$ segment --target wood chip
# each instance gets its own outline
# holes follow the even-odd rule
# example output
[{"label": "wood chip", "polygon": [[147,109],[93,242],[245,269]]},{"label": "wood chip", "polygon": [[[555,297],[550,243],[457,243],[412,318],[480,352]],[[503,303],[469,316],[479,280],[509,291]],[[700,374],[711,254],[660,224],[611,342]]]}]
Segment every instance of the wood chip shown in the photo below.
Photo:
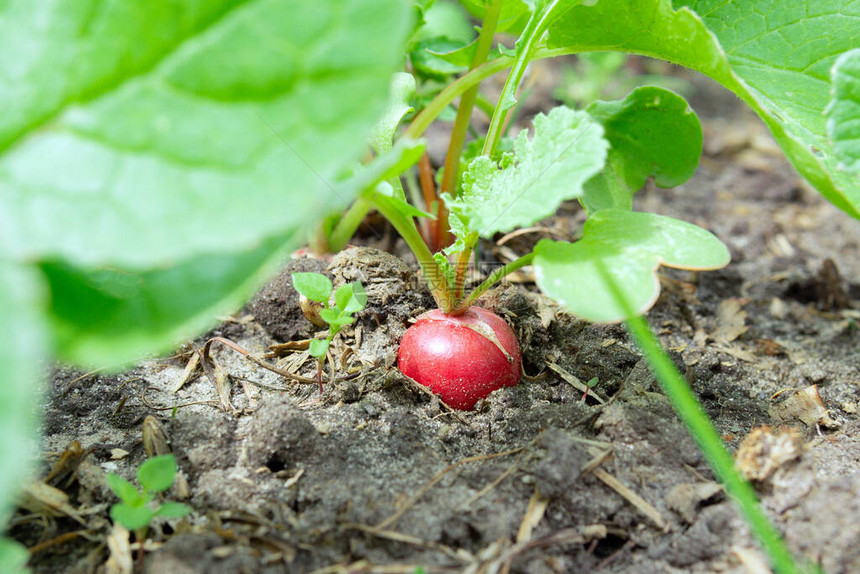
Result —
[{"label": "wood chip", "polygon": [[724,491],[720,483],[707,482],[679,484],[670,490],[665,499],[667,507],[680,515],[687,523],[692,524],[701,507],[710,502],[723,497]]},{"label": "wood chip", "polygon": [[723,343],[728,343],[734,341],[746,332],[748,328],[746,324],[747,314],[741,307],[745,301],[735,298],[730,298],[721,302],[718,309],[716,318],[717,326],[713,336],[716,341]]},{"label": "wood chip", "polygon": [[771,406],[767,411],[776,422],[785,424],[792,423],[798,420],[809,426],[821,425],[826,428],[837,428],[840,423],[832,419],[820,396],[817,385],[812,385],[794,393],[781,403]]},{"label": "wood chip", "polygon": [[105,574],[131,574],[133,570],[133,563],[131,551],[131,546],[129,542],[129,531],[119,524],[115,523],[106,541],[110,554],[109,558],[105,564]]},{"label": "wood chip", "polygon": [[803,451],[803,442],[800,432],[795,429],[789,428],[775,429],[769,426],[763,426],[753,429],[741,443],[735,455],[736,467],[748,480],[762,482],[768,479],[775,471],[801,456]]}]

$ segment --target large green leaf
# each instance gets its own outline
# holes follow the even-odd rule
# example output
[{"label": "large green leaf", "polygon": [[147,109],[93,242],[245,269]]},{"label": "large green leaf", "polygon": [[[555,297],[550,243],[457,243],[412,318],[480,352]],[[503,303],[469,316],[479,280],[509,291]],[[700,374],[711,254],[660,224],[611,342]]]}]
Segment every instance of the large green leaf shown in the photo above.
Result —
[{"label": "large green leaf", "polygon": [[51,291],[51,316],[56,348],[61,358],[78,363],[119,365],[139,359],[143,354],[166,350],[210,327],[219,315],[230,312],[247,300],[263,279],[284,263],[291,245],[298,243],[291,236],[275,236],[256,249],[234,254],[210,254],[198,256],[168,268],[143,271],[119,268],[88,268],[56,262],[44,263],[42,267]]},{"label": "large green leaf", "polygon": [[586,183],[582,201],[590,213],[607,207],[623,207],[631,210],[633,195],[643,187],[648,177],[653,177],[657,186],[670,187],[681,184],[692,176],[698,164],[702,149],[702,128],[697,116],[682,97],[668,90],[651,85],[634,89],[624,100],[607,102],[598,101],[588,107],[587,112],[603,125],[610,149],[605,168]]},{"label": "large green leaf", "polygon": [[839,168],[851,174],[860,175],[860,47],[839,57],[831,72],[833,85],[832,98],[827,110],[827,131],[836,153]]},{"label": "large green leaf", "polygon": [[170,345],[210,325],[216,315],[237,307],[302,237],[301,233],[324,215],[346,207],[361,186],[340,181],[364,150],[369,133],[384,107],[392,72],[399,66],[412,12],[408,4],[393,0],[329,0],[311,5],[297,0],[260,0],[184,3],[162,0],[142,5],[132,0],[99,3],[73,1],[36,6],[18,0],[0,6],[0,165],[0,252],[7,258],[39,262],[49,282],[57,348],[63,358],[84,362],[121,362]]},{"label": "large green leaf", "polygon": [[659,265],[689,269],[714,269],[726,265],[730,258],[728,249],[711,233],[695,225],[668,217],[618,208],[599,210],[587,220],[583,230],[583,238],[575,243],[542,240],[536,245],[534,263],[536,281],[541,290],[573,313],[589,321],[612,322],[627,318],[604,277],[608,273],[630,306],[639,315],[652,306],[659,294],[659,282],[656,272]]},{"label": "large green leaf", "polygon": [[344,167],[359,157],[371,127],[384,107],[391,73],[399,65],[411,14],[409,3],[392,0],[333,0],[311,3],[294,0],[258,0],[182,3],[164,0],[142,4],[132,0],[97,3],[82,0],[36,5],[22,0],[5,4],[0,15],[0,79],[0,110],[0,243],[8,257],[61,260],[88,266],[108,264],[139,269],[181,262],[200,254],[256,249],[268,238],[309,223],[351,200],[334,187]]},{"label": "large green leaf", "polygon": [[6,335],[0,349],[0,470],[0,525],[4,524],[9,514],[11,498],[20,481],[25,478],[38,451],[36,406],[43,380],[47,349],[46,329],[41,314],[43,288],[35,271],[0,259],[0,322]]},{"label": "large green leaf", "polygon": [[583,184],[603,167],[608,145],[603,136],[603,128],[585,112],[577,112],[565,107],[556,107],[547,115],[539,114],[534,120],[534,137],[529,139],[526,130],[521,131],[514,144],[513,163],[501,167],[489,156],[479,156],[470,162],[463,176],[463,190],[457,198],[445,197],[450,211],[465,221],[468,228],[479,232],[481,236],[488,237],[499,231],[507,231],[530,224],[553,214],[564,200],[581,196]]},{"label": "large green leaf", "polygon": [[637,53],[670,61],[706,73],[738,94],[759,113],[794,166],[830,201],[855,217],[860,217],[860,184],[838,169],[838,162],[826,134],[824,110],[829,98],[829,70],[838,55],[860,44],[860,3],[856,0],[799,0],[791,2],[776,0],[708,0],[675,2],[675,10],[669,0],[601,0],[592,7],[575,7],[559,19],[550,29],[549,46],[580,50],[613,50]]}]

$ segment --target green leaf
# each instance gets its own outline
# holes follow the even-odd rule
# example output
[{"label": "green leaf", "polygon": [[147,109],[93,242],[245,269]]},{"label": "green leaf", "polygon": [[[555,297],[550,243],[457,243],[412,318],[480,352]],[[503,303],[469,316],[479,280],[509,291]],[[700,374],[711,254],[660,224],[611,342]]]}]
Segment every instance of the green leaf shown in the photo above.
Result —
[{"label": "green leaf", "polygon": [[346,314],[351,314],[359,311],[365,308],[367,300],[366,292],[360,282],[353,282],[342,286],[335,292],[335,300],[337,308]]},{"label": "green leaf", "polygon": [[681,184],[692,176],[698,164],[702,149],[702,128],[697,116],[682,97],[666,89],[650,86],[645,86],[634,90],[621,101],[595,102],[586,110],[592,117],[603,125],[610,148],[606,168],[587,182],[582,200],[589,212],[610,207],[632,208],[632,195],[643,187],[648,177],[653,177],[657,186],[670,187]]},{"label": "green leaf", "polygon": [[166,348],[213,324],[216,315],[235,310],[287,256],[307,229],[338,205],[345,207],[360,189],[338,183],[340,175],[362,155],[368,133],[384,106],[390,74],[399,66],[412,9],[397,0],[327,1],[308,5],[297,0],[227,0],[179,5],[163,0],[148,3],[145,11],[130,0],[118,0],[93,13],[85,2],[62,2],[32,11],[27,3],[12,0],[0,19],[0,76],[8,88],[0,93],[0,256],[40,263],[49,281],[56,345],[64,360],[118,364]]},{"label": "green leaf", "polygon": [[828,200],[855,217],[860,217],[860,182],[838,169],[839,161],[827,137],[825,116],[820,112],[827,106],[829,95],[829,70],[840,54],[860,44],[860,29],[857,25],[858,12],[854,0],[800,0],[789,2],[774,0],[693,0],[685,2],[665,0],[601,0],[592,7],[579,6],[570,10],[549,28],[548,47],[579,51],[612,50],[636,53],[662,59],[697,70],[712,77],[740,96],[761,116],[792,163]]},{"label": "green leaf", "polygon": [[144,488],[151,492],[161,492],[170,488],[174,481],[177,470],[177,466],[175,458],[172,454],[168,454],[150,458],[139,467],[137,475],[140,483]]},{"label": "green leaf", "polygon": [[6,9],[0,31],[0,78],[16,89],[0,91],[0,227],[5,253],[28,259],[60,258],[86,265],[107,264],[136,269],[174,263],[205,253],[243,251],[259,247],[263,240],[319,219],[335,205],[347,207],[350,197],[338,197],[333,187],[343,167],[360,157],[369,131],[386,103],[390,75],[399,65],[411,14],[409,4],[395,0],[364,0],[315,2],[258,0],[191,3],[179,8],[165,0],[148,3],[144,11],[132,0],[117,0],[95,14],[82,2],[61,2],[41,10]]},{"label": "green leaf", "polygon": [[110,489],[127,505],[137,507],[142,506],[145,501],[138,488],[128,481],[118,475],[112,473],[108,473],[105,478]]},{"label": "green leaf", "polygon": [[831,71],[833,91],[830,103],[826,111],[827,117],[827,133],[833,145],[839,169],[855,175],[860,174],[860,48],[845,53],[838,58]]},{"label": "green leaf", "polygon": [[400,72],[392,76],[388,105],[381,118],[374,128],[371,136],[370,145],[379,155],[391,150],[394,137],[397,127],[404,116],[414,109],[410,104],[415,95],[416,85],[415,79],[411,74]]},{"label": "green leaf", "polygon": [[330,343],[329,339],[314,339],[310,341],[309,352],[311,356],[321,359],[325,357]]},{"label": "green leaf", "polygon": [[465,66],[459,65],[437,55],[437,53],[444,53],[456,51],[465,48],[467,44],[442,37],[438,38],[431,38],[420,41],[410,53],[410,61],[414,70],[421,77],[436,80],[445,80],[447,76],[461,73],[469,69]]},{"label": "green leaf", "polygon": [[320,316],[335,332],[343,326],[351,323],[356,320],[352,317],[343,313],[338,309],[322,309],[320,312]]},{"label": "green leaf", "polygon": [[547,115],[539,114],[534,120],[534,137],[530,139],[524,129],[514,143],[515,164],[501,171],[495,161],[485,156],[476,157],[464,171],[462,193],[456,198],[444,197],[448,208],[467,222],[470,229],[477,231],[484,237],[529,225],[554,213],[563,201],[581,196],[583,184],[601,169],[606,157],[607,143],[603,138],[603,128],[585,112],[578,112],[558,106]]},{"label": "green leaf", "polygon": [[57,351],[63,359],[74,362],[118,365],[139,359],[143,354],[167,350],[214,325],[219,315],[235,311],[257,290],[267,276],[283,266],[298,240],[288,235],[270,239],[257,249],[239,254],[207,254],[175,265],[148,271],[136,271],[117,267],[86,269],[58,262],[41,265],[51,292],[51,317]]},{"label": "green leaf", "polygon": [[[503,0],[497,28],[497,32],[506,32],[510,34],[520,34],[525,27],[534,8],[534,0]],[[484,18],[487,2],[483,0],[461,0],[461,2],[472,15],[480,19]]]},{"label": "green leaf", "polygon": [[48,364],[47,350],[48,344],[47,329],[41,312],[44,305],[45,291],[37,273],[33,270],[0,258],[0,323],[7,335],[0,347],[0,470],[0,524],[5,524],[12,510],[12,499],[22,480],[29,476],[37,452],[39,411],[37,405],[43,383],[45,368]]},{"label": "green leaf", "polygon": [[120,524],[129,530],[135,530],[149,526],[155,514],[153,510],[145,506],[139,507],[134,507],[119,503],[112,506],[110,510],[110,515],[113,521]]},{"label": "green leaf", "polygon": [[435,215],[421,210],[409,203],[404,199],[395,195],[392,187],[384,181],[372,191],[368,192],[371,197],[371,201],[375,203],[384,203],[405,217],[424,217],[435,220]]},{"label": "green leaf", "polygon": [[604,209],[593,214],[586,222],[581,240],[574,244],[543,239],[536,245],[534,263],[536,282],[542,291],[573,313],[589,321],[614,322],[627,318],[607,286],[604,273],[608,273],[637,315],[643,313],[653,305],[659,293],[659,281],[656,274],[659,265],[689,269],[714,269],[726,265],[730,258],[728,249],[711,233],[695,225],[656,214],[629,211],[624,209]]},{"label": "green leaf", "polygon": [[333,286],[331,280],[324,275],[317,273],[293,273],[292,278],[293,286],[300,294],[313,301],[315,301],[327,306]]},{"label": "green leaf", "polygon": [[159,516],[167,518],[181,518],[189,514],[193,510],[188,505],[177,502],[168,501],[160,505],[156,511],[154,516]]},{"label": "green leaf", "polygon": [[29,574],[33,571],[27,567],[30,557],[30,553],[25,546],[11,539],[0,537],[0,570],[7,572],[14,572],[18,574]]}]

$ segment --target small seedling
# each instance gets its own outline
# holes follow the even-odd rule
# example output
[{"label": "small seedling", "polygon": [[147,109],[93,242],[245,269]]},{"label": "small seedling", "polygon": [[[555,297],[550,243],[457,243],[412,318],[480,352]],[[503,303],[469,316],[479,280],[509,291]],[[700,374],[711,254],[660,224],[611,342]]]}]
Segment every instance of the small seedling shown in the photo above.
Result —
[{"label": "small seedling", "polygon": [[141,489],[116,474],[107,474],[108,487],[122,500],[111,507],[110,514],[113,521],[120,524],[129,530],[134,531],[138,539],[142,541],[151,522],[155,517],[180,518],[188,514],[192,509],[184,504],[170,501],[154,504],[157,493],[163,492],[170,488],[176,478],[177,468],[175,458],[171,453],[149,459],[138,468],[137,476]]},{"label": "small seedling", "polygon": [[596,386],[599,380],[598,377],[593,377],[585,383],[586,389],[582,397],[582,402],[586,401],[589,391]]},{"label": "small seedling", "polygon": [[309,354],[318,360],[318,381],[322,393],[322,367],[329,347],[333,339],[343,327],[354,322],[353,314],[364,309],[367,301],[367,296],[360,282],[354,282],[343,285],[336,290],[334,296],[334,305],[329,305],[333,286],[327,276],[317,273],[292,273],[293,286],[302,297],[302,310],[308,320],[318,326],[328,325],[329,333],[325,339],[314,339],[310,341]]}]

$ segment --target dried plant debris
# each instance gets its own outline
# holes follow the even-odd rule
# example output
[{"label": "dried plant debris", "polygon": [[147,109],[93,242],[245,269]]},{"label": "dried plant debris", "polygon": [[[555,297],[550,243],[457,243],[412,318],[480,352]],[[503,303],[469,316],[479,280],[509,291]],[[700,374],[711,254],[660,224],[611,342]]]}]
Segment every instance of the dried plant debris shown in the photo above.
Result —
[{"label": "dried plant debris", "polygon": [[667,507],[680,515],[688,523],[692,524],[702,507],[724,500],[724,491],[722,485],[711,481],[696,483],[683,483],[672,488],[667,495],[665,500]]},{"label": "dried plant debris", "polygon": [[749,481],[764,482],[775,472],[789,463],[800,458],[803,452],[803,441],[799,431],[792,428],[783,428],[775,429],[769,426],[763,426],[753,429],[741,443],[735,455],[736,466]]},{"label": "dried plant debris", "polygon": [[791,424],[800,421],[809,426],[819,425],[829,429],[837,428],[840,424],[831,417],[818,392],[818,385],[812,385],[793,393],[781,403],[772,406],[767,410],[776,423]]}]

